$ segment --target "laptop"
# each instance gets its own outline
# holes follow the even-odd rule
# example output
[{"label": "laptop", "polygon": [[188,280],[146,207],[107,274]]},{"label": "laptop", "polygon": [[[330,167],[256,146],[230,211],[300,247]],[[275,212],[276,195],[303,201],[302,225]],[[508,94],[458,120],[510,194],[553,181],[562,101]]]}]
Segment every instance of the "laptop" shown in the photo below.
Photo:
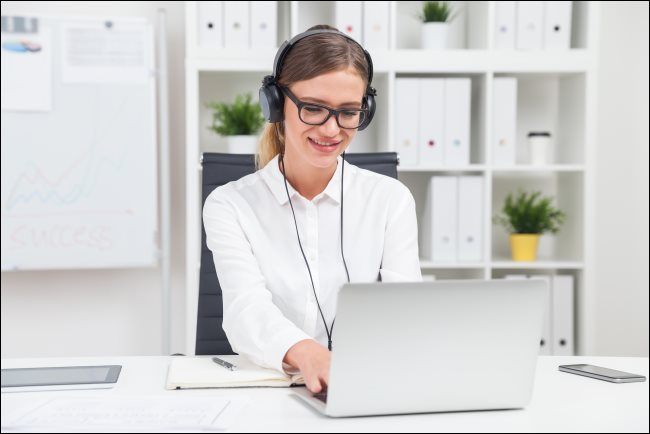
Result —
[{"label": "laptop", "polygon": [[327,393],[314,395],[307,388],[297,388],[294,393],[325,415],[336,417],[524,408],[531,398],[544,315],[547,305],[549,287],[544,280],[504,280],[466,280],[402,283],[345,284],[339,293],[330,372]]}]

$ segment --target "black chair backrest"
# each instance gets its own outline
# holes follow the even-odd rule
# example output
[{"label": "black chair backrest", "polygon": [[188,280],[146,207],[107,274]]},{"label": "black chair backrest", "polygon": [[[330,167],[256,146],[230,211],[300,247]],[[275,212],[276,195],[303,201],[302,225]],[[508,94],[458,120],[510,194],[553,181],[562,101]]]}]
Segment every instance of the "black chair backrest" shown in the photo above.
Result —
[{"label": "black chair backrest", "polygon": [[[212,253],[207,247],[205,230],[202,223],[201,258],[195,351],[196,355],[221,355],[234,354],[222,327],[223,315],[222,293],[214,265]],[[254,155],[248,154],[203,153],[202,158],[202,204],[215,188],[254,172]],[[397,178],[397,170],[398,158],[396,153],[390,152],[366,153],[346,154],[346,161],[356,166],[395,178]]]}]

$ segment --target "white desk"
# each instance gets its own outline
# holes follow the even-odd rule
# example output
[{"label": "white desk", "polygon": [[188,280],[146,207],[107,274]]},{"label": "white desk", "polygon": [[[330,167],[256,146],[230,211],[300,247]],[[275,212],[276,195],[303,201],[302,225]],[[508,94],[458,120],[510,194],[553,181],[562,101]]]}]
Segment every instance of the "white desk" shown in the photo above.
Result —
[{"label": "white desk", "polygon": [[589,363],[648,376],[648,358],[586,357],[539,357],[532,403],[523,410],[446,413],[338,419],[333,419],[320,415],[291,395],[291,389],[226,389],[167,391],[164,387],[170,357],[106,357],[93,358],[2,359],[2,368],[79,365],[119,364],[123,366],[119,380],[114,389],[102,390],[14,393],[2,393],[2,421],[11,418],[17,410],[16,403],[27,396],[36,397],[115,396],[174,394],[223,397],[249,397],[250,401],[229,430],[235,432],[295,432],[318,431],[343,432],[373,431],[430,432],[457,432],[480,431],[494,432],[569,431],[596,431],[649,432],[649,382],[616,384],[561,372],[557,369],[559,364]]}]

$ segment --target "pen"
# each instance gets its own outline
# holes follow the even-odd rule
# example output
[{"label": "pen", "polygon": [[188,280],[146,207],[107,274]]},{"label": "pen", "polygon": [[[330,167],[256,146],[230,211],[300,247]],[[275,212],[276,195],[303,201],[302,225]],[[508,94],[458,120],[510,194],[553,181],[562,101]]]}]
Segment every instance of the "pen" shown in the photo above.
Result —
[{"label": "pen", "polygon": [[232,371],[234,371],[238,369],[235,365],[228,362],[217,357],[212,357],[212,361],[213,361],[223,367]]}]

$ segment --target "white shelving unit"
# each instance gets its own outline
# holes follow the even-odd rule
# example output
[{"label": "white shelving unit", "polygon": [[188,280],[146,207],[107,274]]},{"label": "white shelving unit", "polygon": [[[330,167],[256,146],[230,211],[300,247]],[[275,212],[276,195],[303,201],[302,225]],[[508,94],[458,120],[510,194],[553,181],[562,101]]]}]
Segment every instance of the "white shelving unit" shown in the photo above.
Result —
[{"label": "white shelving unit", "polygon": [[[433,174],[471,174],[484,176],[485,193],[483,200],[484,232],[483,261],[476,263],[436,263],[421,261],[423,274],[435,274],[436,278],[501,278],[508,274],[571,274],[575,281],[575,299],[576,353],[589,354],[593,348],[593,231],[596,70],[597,61],[595,47],[599,17],[597,2],[573,2],[571,49],[559,52],[494,50],[492,34],[495,20],[495,2],[462,2],[461,12],[453,23],[450,38],[452,49],[444,51],[418,50],[420,25],[414,18],[421,2],[390,2],[390,49],[371,53],[375,68],[373,84],[378,90],[378,110],[371,126],[356,136],[350,152],[393,151],[395,80],[400,77],[469,77],[472,82],[471,164],[460,167],[398,167],[399,177],[411,190],[416,200],[418,219],[422,218],[428,181]],[[200,152],[225,152],[225,145],[208,130],[210,114],[204,103],[211,100],[230,101],[238,94],[248,92],[256,98],[262,78],[271,72],[276,50],[201,50],[197,43],[197,2],[186,2],[187,55],[186,64],[187,268],[187,317],[196,318],[201,231]],[[542,236],[536,263],[510,262],[506,233],[492,224],[492,216],[498,212],[507,193],[519,188],[540,190],[555,197],[557,205],[567,213],[567,221],[556,236]],[[512,167],[496,167],[491,164],[492,85],[495,77],[516,77],[518,81],[518,149],[522,164]],[[278,1],[278,43],[316,24],[334,24],[334,2]],[[525,165],[525,133],[540,128],[551,130],[555,139],[555,161],[546,167]],[[195,330],[189,327],[187,333],[188,355],[194,352]]]}]

